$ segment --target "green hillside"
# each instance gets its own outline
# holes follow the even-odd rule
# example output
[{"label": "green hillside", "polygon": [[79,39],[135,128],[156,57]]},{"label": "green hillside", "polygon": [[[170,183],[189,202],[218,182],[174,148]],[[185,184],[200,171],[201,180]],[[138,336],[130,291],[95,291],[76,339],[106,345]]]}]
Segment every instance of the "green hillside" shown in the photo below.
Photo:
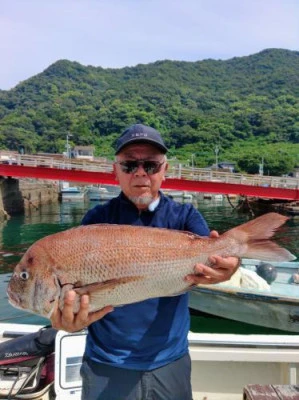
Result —
[{"label": "green hillside", "polygon": [[45,152],[61,152],[65,150],[67,132],[72,134],[71,143],[78,145],[95,145],[97,155],[113,157],[113,144],[118,134],[129,125],[137,122],[150,125],[160,130],[171,150],[169,155],[187,164],[192,159],[196,166],[203,167],[215,162],[215,147],[219,148],[219,160],[236,162],[238,170],[256,173],[263,157],[265,165],[265,173],[282,174],[290,172],[299,161],[299,52],[280,49],[269,49],[253,55],[226,60],[208,60],[193,62],[163,61],[119,69],[106,69],[90,66],[85,67],[76,62],[64,60],[57,61],[41,73],[21,83],[9,91],[0,91],[0,148],[16,149],[24,145],[26,153]]}]

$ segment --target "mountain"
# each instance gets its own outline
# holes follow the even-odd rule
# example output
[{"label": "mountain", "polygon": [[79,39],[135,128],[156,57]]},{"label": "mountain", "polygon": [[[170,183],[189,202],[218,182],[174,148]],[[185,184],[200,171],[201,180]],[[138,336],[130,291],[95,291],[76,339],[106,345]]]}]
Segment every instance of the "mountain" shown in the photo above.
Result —
[{"label": "mountain", "polygon": [[253,173],[257,172],[260,161],[264,157],[265,168],[273,174],[288,173],[299,161],[299,52],[281,49],[267,49],[262,52],[245,57],[237,57],[226,61],[210,59],[196,62],[171,61],[167,60],[118,69],[104,69],[100,67],[86,66],[66,60],[60,60],[51,65],[43,72],[21,83],[9,91],[0,91],[0,147],[15,150],[23,145],[27,153],[44,152],[61,152],[65,150],[67,132],[72,134],[71,143],[78,145],[95,145],[98,155],[113,156],[113,143],[120,132],[130,124],[138,122],[150,125],[161,131],[170,150],[170,155],[186,163],[192,158],[197,166],[205,166],[214,161],[216,145],[220,152],[218,157],[236,162],[237,168]]}]

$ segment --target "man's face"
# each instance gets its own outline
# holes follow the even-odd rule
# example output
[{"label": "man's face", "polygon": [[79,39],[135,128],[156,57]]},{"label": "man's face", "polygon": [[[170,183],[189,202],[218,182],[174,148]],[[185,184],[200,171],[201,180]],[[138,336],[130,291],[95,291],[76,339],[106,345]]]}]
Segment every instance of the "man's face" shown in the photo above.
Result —
[{"label": "man's face", "polygon": [[[165,161],[165,156],[154,146],[147,144],[133,144],[124,148],[117,156],[117,160],[114,164],[114,172],[122,190],[127,197],[136,205],[138,209],[145,209],[152,201],[158,197],[158,192],[163,180],[165,180],[165,175],[168,165]],[[159,163],[163,163],[160,170],[156,173],[150,174],[151,170],[147,173],[144,168],[146,166],[139,165],[135,172],[128,173],[124,172],[121,165],[119,163],[126,161],[154,161]]]}]

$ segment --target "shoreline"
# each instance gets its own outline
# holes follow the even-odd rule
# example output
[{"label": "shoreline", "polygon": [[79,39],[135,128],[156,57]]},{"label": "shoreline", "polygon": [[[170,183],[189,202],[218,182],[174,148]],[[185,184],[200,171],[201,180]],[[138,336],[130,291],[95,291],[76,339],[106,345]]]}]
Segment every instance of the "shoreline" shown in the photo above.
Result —
[{"label": "shoreline", "polygon": [[59,186],[56,181],[52,182],[38,179],[26,179],[2,178],[0,181],[0,220],[7,220],[13,215],[25,213],[28,210],[37,209],[42,205],[57,202],[59,201]]}]

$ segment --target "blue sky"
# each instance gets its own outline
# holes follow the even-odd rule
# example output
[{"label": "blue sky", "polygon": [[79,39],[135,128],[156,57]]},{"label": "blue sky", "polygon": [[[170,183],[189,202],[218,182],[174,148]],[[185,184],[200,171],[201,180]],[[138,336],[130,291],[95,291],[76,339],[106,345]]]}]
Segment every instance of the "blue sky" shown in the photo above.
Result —
[{"label": "blue sky", "polygon": [[59,59],[66,59],[88,65],[117,68],[168,59],[173,60],[196,61],[209,58],[218,59],[226,59],[253,54],[267,48],[282,48],[299,51],[299,0],[47,0],[1,0],[0,15],[0,52],[1,56],[0,71],[0,89],[6,90],[42,71]]}]

